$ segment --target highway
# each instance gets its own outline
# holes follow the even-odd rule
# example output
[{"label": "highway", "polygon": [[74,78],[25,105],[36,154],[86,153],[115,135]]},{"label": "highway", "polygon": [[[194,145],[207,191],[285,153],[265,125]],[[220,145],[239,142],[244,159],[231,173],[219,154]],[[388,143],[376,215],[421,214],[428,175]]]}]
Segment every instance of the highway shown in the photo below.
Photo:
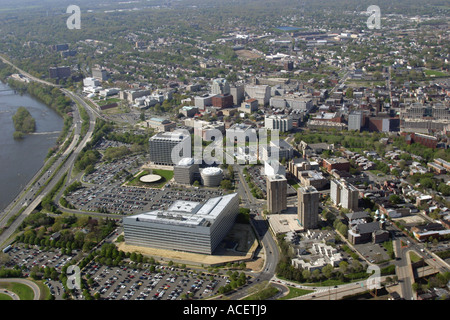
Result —
[{"label": "highway", "polygon": [[[80,143],[77,145],[80,134],[81,126],[81,121],[78,108],[74,105],[73,114],[73,123],[72,132],[74,132],[74,141],[69,145],[67,149],[51,166],[45,173],[41,169],[24,189],[16,198],[2,213],[0,217],[0,228],[6,227],[8,220],[16,217],[14,221],[6,228],[0,236],[0,247],[5,247],[12,241],[11,237],[26,217],[36,209],[42,200],[53,188],[57,183],[66,173],[70,173],[72,167],[78,155],[90,139],[94,130],[95,123],[98,113],[94,110],[81,98],[68,90],[62,89],[63,92],[74,101],[78,101],[86,110],[90,118],[90,124],[87,132]],[[23,74],[29,77],[31,80],[54,86],[54,85],[33,77],[17,68]],[[5,59],[1,57],[3,61],[15,67]]]}]

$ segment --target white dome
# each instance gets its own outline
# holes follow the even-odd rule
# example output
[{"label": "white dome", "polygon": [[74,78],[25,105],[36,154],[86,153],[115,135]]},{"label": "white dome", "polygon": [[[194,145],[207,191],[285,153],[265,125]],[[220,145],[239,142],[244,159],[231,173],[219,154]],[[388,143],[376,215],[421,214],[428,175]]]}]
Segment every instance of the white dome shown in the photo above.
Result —
[{"label": "white dome", "polygon": [[214,176],[221,175],[223,172],[223,170],[219,168],[213,167],[209,167],[202,170],[202,175]]}]

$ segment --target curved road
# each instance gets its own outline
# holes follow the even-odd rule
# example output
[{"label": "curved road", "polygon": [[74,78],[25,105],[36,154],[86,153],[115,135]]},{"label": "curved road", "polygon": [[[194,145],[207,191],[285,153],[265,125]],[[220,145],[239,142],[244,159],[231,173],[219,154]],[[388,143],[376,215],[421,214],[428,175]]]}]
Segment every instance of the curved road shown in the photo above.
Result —
[{"label": "curved road", "polygon": [[[14,201],[13,203],[9,205],[0,218],[0,227],[5,227],[9,218],[15,217],[14,221],[4,230],[0,236],[0,246],[4,248],[11,239],[10,238],[26,217],[40,204],[42,200],[53,188],[65,173],[69,172],[78,155],[90,139],[93,134],[97,112],[90,107],[84,100],[77,95],[65,89],[61,89],[64,93],[74,101],[80,103],[86,110],[90,119],[89,129],[78,146],[72,142],[64,154],[60,156],[50,168],[48,172],[42,174],[42,176],[37,180],[39,172]],[[79,136],[81,128],[80,115],[76,106],[73,113],[74,115],[73,128],[75,136]],[[0,59],[14,67],[31,79],[48,85],[57,86],[31,76],[16,67],[0,55]]]},{"label": "curved road", "polygon": [[[40,300],[41,296],[41,292],[40,289],[37,284],[30,280],[19,278],[6,278],[4,279],[0,279],[0,283],[11,283],[11,282],[24,284],[31,288],[33,290],[34,296],[33,300]],[[13,298],[16,300],[20,300],[20,299],[15,292]]]}]

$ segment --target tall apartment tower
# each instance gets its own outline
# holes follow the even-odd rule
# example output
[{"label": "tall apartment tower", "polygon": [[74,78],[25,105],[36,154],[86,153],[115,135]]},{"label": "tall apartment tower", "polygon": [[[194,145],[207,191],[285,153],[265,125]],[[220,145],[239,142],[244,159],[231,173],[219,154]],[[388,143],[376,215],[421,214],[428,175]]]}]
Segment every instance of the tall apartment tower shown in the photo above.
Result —
[{"label": "tall apartment tower", "polygon": [[336,206],[340,206],[344,208],[349,209],[353,211],[357,211],[358,207],[358,203],[359,191],[352,185],[348,183],[343,180],[332,180],[330,183],[330,196],[332,201]]},{"label": "tall apartment tower", "polygon": [[351,131],[355,130],[360,131],[363,123],[363,116],[361,111],[354,111],[350,113],[348,117],[348,130]]},{"label": "tall apartment tower", "polygon": [[302,186],[297,189],[298,195],[298,216],[300,224],[306,229],[313,229],[318,226],[319,218],[318,212],[319,202],[319,193],[315,187],[310,186],[304,187]]},{"label": "tall apartment tower", "polygon": [[267,176],[267,208],[270,213],[277,214],[282,212],[282,211],[287,209],[287,180],[284,175],[278,174]]}]

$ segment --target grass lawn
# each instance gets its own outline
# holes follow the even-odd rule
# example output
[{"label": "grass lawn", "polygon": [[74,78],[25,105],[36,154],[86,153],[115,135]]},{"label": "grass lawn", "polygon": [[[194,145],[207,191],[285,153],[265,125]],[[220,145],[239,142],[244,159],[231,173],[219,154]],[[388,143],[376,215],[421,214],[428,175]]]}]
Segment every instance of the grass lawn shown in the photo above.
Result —
[{"label": "grass lawn", "polygon": [[412,263],[418,262],[419,261],[423,259],[420,256],[413,252],[408,253],[410,254],[410,258]]},{"label": "grass lawn", "polygon": [[10,282],[8,283],[0,283],[0,288],[4,288],[8,290],[13,292],[19,296],[20,300],[33,300],[34,296],[33,290],[28,286],[20,283]]},{"label": "grass lawn", "polygon": [[[152,169],[151,172],[149,170],[145,170],[140,172],[131,180],[126,184],[129,186],[145,187],[154,188],[161,188],[169,181],[173,178],[173,171],[169,170],[156,169]],[[159,181],[154,183],[144,183],[139,180],[140,178],[141,177],[150,173],[159,175],[163,178]]]},{"label": "grass lawn", "polygon": [[424,70],[424,74],[428,77],[445,77],[450,75],[446,73],[441,71],[435,70]]},{"label": "grass lawn", "polygon": [[305,295],[309,293],[314,292],[314,290],[309,290],[297,288],[289,286],[289,293],[285,296],[279,299],[280,300],[286,300],[294,298],[300,296]]},{"label": "grass lawn", "polygon": [[243,300],[265,300],[277,294],[279,291],[278,289],[270,285],[266,287],[262,289],[261,289],[254,293],[244,298]]},{"label": "grass lawn", "polygon": [[13,300],[14,299],[10,296],[6,294],[2,293],[0,293],[0,301],[1,301]]},{"label": "grass lawn", "polygon": [[51,296],[50,290],[48,286],[43,283],[43,281],[35,281],[35,282],[38,286],[39,287],[41,292],[40,296],[40,300],[49,300]]}]

